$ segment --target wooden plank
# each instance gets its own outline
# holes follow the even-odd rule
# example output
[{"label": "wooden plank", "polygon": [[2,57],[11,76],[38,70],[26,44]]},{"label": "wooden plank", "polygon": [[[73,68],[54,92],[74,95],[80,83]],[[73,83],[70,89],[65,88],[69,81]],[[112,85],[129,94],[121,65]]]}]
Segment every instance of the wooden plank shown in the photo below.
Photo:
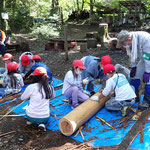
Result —
[{"label": "wooden plank", "polygon": [[119,145],[118,148],[118,150],[128,150],[129,147],[134,140],[137,136],[142,130],[147,120],[149,115],[150,115],[150,108],[149,108],[144,112],[142,112],[141,116],[139,118],[131,128],[122,141]]}]

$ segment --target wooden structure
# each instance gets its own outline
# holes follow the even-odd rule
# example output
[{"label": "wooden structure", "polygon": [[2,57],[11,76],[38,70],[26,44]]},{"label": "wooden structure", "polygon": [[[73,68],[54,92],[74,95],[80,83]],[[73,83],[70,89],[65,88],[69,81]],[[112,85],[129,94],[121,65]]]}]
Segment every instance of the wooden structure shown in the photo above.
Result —
[{"label": "wooden structure", "polygon": [[18,44],[8,44],[10,45],[6,44],[5,49],[6,52],[13,51],[14,51],[14,50],[18,52],[19,50],[20,52],[20,45]]},{"label": "wooden structure", "polygon": [[[110,98],[110,95],[101,99],[97,102],[98,101],[93,101],[90,99],[87,100],[76,108],[69,113],[67,115],[60,119],[59,124],[59,128],[61,131],[61,133],[67,136],[69,136],[73,134],[76,130],[88,120],[100,109],[104,106],[105,102]],[[95,94],[97,96],[101,95],[100,94],[100,91]]]},{"label": "wooden structure", "polygon": [[142,23],[142,21],[140,17],[141,16],[143,20],[146,20],[146,11],[147,9],[144,3],[140,0],[126,0],[128,1],[122,0],[124,1],[119,1],[119,6],[121,7],[119,8],[124,7],[127,9],[126,14],[122,13],[121,14],[121,19],[124,21],[121,23],[126,24],[130,24],[130,26],[140,26]]},{"label": "wooden structure", "polygon": [[[63,39],[51,39],[50,41],[45,44],[45,50],[47,51],[51,51],[52,50],[53,51],[58,50],[62,51],[65,50],[65,43]],[[79,39],[77,40],[67,40],[68,45],[68,49],[72,48],[76,46],[77,42],[86,42],[86,39]]]}]

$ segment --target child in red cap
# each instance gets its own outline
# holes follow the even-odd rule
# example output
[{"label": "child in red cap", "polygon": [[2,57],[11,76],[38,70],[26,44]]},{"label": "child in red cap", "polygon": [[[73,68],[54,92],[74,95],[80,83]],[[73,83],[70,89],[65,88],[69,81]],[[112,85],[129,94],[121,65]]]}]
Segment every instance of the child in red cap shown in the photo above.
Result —
[{"label": "child in red cap", "polygon": [[7,65],[8,74],[4,77],[2,85],[4,86],[2,87],[6,87],[5,90],[5,95],[3,96],[10,94],[15,94],[21,91],[21,89],[24,85],[23,79],[21,75],[20,73],[19,75],[18,68],[19,65],[17,63],[13,62],[9,62]]},{"label": "child in red cap", "polygon": [[110,64],[107,64],[107,65],[103,67],[104,71],[108,79],[106,82],[106,86],[99,97],[97,96],[92,96],[91,99],[93,100],[97,100],[97,101],[102,98],[106,96],[112,91],[114,91],[115,96],[110,98],[106,103],[105,105],[106,109],[111,110],[121,110],[122,112],[122,114],[123,118],[126,114],[127,115],[128,106],[130,106],[134,104],[135,102],[135,97],[136,97],[135,93],[133,89],[130,85],[128,81],[124,75],[119,73],[116,73],[114,65]]},{"label": "child in red cap", "polygon": [[79,102],[83,102],[87,100],[90,97],[84,93],[83,90],[83,84],[88,84],[88,80],[87,78],[83,80],[82,79],[81,75],[82,71],[82,70],[86,69],[82,61],[80,60],[74,60],[72,70],[68,71],[65,76],[64,81],[62,92],[64,95],[65,96],[70,100],[70,103],[72,103],[72,109],[76,108],[79,104]]},{"label": "child in red cap", "polygon": [[30,123],[34,123],[39,124],[39,127],[43,127],[45,131],[45,125],[48,121],[50,117],[50,113],[49,102],[50,98],[53,98],[55,95],[54,88],[48,82],[48,78],[46,69],[42,67],[38,67],[34,70],[33,83],[34,84],[29,85],[25,90],[21,97],[22,100],[30,99],[29,105],[28,105],[26,109],[26,113],[27,119],[31,122]]}]

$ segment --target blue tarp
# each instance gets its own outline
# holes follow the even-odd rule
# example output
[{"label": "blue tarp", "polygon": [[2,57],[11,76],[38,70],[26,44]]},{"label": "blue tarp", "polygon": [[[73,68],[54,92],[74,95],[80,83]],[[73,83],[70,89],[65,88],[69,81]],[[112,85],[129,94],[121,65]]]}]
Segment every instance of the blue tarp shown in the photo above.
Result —
[{"label": "blue tarp", "polygon": [[[96,116],[97,116],[106,120],[107,121],[114,120],[118,118],[121,118],[121,112],[118,111],[114,112],[110,112],[105,109],[105,107],[104,107],[100,110],[99,110],[97,114],[96,114],[89,120],[85,123],[85,128],[82,129],[83,134],[86,140],[89,141],[87,140],[92,141],[89,143],[93,146],[106,146],[119,144],[125,136],[129,130],[129,129],[135,122],[136,121],[131,121],[129,127],[124,129],[114,129],[109,131],[105,131],[104,133],[104,129],[109,129],[111,128],[106,125],[102,125],[101,122],[100,122],[96,120]],[[67,99],[63,96],[58,97],[50,101],[50,110],[51,116],[46,128],[54,131],[59,130],[59,120],[68,113],[72,110],[70,105],[63,102],[63,99]],[[140,143],[140,138],[138,134],[138,136],[133,142],[130,147],[131,148],[146,149],[150,149],[150,141],[149,143],[150,135],[150,128],[146,128],[148,129],[144,130],[144,142],[142,143]],[[25,110],[22,108],[25,107],[28,103],[28,101],[22,104],[12,112],[19,114],[25,114]],[[71,138],[78,141],[83,142],[83,140],[80,134],[79,134],[75,137],[73,136],[77,133],[76,132],[69,138]],[[56,91],[56,96],[60,95],[62,93],[62,89]],[[145,128],[149,126],[150,126],[150,123],[146,123],[146,124]],[[57,120],[55,120],[54,114],[56,114],[57,118]],[[95,91],[98,91],[96,88]]]}]

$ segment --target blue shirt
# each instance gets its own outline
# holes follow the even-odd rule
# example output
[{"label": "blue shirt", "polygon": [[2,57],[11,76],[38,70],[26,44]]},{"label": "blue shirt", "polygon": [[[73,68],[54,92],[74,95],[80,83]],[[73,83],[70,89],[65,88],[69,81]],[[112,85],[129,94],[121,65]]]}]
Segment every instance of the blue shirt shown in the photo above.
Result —
[{"label": "blue shirt", "polygon": [[51,81],[52,79],[52,73],[48,66],[45,64],[41,62],[36,62],[32,67],[31,69],[34,70],[38,67],[42,67],[46,69],[47,71],[47,75],[49,76],[48,81]]},{"label": "blue shirt", "polygon": [[107,80],[107,78],[104,73],[102,69],[101,69],[99,64],[100,58],[92,56],[86,56],[85,63],[84,61],[84,66],[87,68],[83,70],[82,73],[82,79],[86,78],[87,76],[89,79],[89,81],[94,81],[94,79],[99,79],[99,78],[103,80]]}]

